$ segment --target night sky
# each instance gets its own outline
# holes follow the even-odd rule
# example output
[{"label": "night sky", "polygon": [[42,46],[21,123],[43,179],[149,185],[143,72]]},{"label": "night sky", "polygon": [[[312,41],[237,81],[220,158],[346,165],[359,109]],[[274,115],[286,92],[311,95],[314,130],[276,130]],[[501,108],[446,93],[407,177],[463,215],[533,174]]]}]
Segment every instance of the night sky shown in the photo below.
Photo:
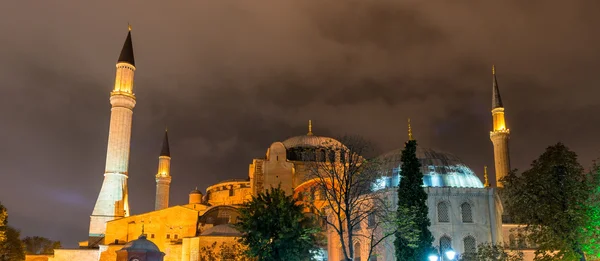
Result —
[{"label": "night sky", "polygon": [[523,170],[548,146],[561,141],[578,153],[585,168],[600,155],[597,136],[600,131],[599,75],[600,65],[600,1],[586,0],[421,1],[409,0],[167,1],[158,0],[122,1],[55,0],[51,1],[3,1],[0,8],[0,135],[2,142],[0,150],[0,200],[9,210],[9,224],[21,229],[23,234],[49,237],[71,247],[87,238],[89,219],[103,179],[110,111],[109,94],[114,82],[116,61],[127,33],[127,22],[131,23],[137,69],[134,88],[138,103],[134,110],[129,177],[130,204],[134,215],[153,210],[157,161],[166,124],[169,130],[172,159],[171,205],[187,203],[187,194],[196,186],[202,190],[220,180],[246,177],[253,158],[263,157],[272,142],[307,133],[307,120],[313,120],[315,135],[332,136],[355,133],[375,142],[382,153],[402,146],[406,138],[406,118],[412,118],[414,136],[421,146],[435,148],[457,154],[481,177],[484,164],[493,169],[493,153],[489,133],[491,128],[492,64],[496,64],[499,84],[511,133],[511,166]]}]

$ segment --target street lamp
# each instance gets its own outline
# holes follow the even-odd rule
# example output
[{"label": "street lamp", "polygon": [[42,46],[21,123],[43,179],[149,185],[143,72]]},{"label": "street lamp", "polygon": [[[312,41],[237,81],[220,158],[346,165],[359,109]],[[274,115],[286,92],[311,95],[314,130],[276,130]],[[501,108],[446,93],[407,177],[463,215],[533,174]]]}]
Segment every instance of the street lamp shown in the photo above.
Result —
[{"label": "street lamp", "polygon": [[[428,256],[428,260],[431,261],[440,261],[442,257],[441,249],[434,248],[437,250]],[[456,257],[456,253],[451,247],[447,249],[446,249],[444,253],[447,259],[452,260]]]}]

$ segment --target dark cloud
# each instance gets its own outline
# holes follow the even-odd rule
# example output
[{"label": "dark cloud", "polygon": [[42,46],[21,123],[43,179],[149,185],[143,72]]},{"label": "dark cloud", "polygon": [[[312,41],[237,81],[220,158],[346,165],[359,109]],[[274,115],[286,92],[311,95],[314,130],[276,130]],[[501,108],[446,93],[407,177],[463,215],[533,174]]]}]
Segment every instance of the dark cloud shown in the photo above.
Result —
[{"label": "dark cloud", "polygon": [[367,0],[335,1],[302,0],[263,3],[248,1],[199,1],[175,3],[160,1],[86,1],[61,0],[36,2],[34,6],[23,1],[9,1],[0,8],[0,76],[2,80],[0,102],[0,135],[4,138],[0,158],[3,168],[0,181],[0,200],[8,207],[12,224],[23,230],[23,235],[40,235],[62,240],[69,246],[86,237],[90,214],[102,182],[110,109],[108,99],[115,72],[114,65],[125,37],[127,21],[132,23],[137,68],[135,90],[138,102],[134,114],[129,184],[133,214],[153,209],[156,166],[164,129],[168,124],[173,160],[172,204],[186,203],[187,193],[197,185],[201,190],[219,180],[248,177],[248,163],[264,155],[270,143],[306,133],[307,120],[312,119],[315,134],[333,136],[355,133],[373,141],[381,153],[401,146],[406,138],[406,118],[412,118],[414,133],[421,145],[455,153],[480,175],[484,165],[493,166],[492,146],[489,140],[491,95],[491,64],[497,64],[499,81],[511,134],[512,167],[523,169],[549,145],[562,140],[580,155],[581,163],[587,165],[600,154],[594,141],[599,130],[597,72],[600,67],[599,1],[517,0],[484,2],[462,1]]}]

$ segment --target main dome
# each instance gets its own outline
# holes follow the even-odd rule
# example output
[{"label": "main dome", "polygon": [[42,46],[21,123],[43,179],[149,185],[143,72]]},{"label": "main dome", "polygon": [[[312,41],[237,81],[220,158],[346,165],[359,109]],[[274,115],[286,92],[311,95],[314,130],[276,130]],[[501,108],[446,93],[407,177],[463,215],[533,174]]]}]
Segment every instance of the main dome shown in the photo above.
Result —
[{"label": "main dome", "polygon": [[310,134],[311,135],[305,135],[297,136],[289,138],[282,142],[287,149],[295,148],[318,147],[326,147],[330,148],[343,147],[342,143],[332,138],[314,135]]},{"label": "main dome", "polygon": [[[484,187],[481,181],[469,167],[459,158],[452,154],[427,148],[417,147],[416,155],[422,165],[421,170],[424,175],[423,180],[424,186],[429,187],[453,187],[480,188]],[[377,181],[376,189],[394,186],[398,186],[400,178],[401,156],[402,149],[396,149],[380,156],[379,158],[383,164],[384,176]]]}]

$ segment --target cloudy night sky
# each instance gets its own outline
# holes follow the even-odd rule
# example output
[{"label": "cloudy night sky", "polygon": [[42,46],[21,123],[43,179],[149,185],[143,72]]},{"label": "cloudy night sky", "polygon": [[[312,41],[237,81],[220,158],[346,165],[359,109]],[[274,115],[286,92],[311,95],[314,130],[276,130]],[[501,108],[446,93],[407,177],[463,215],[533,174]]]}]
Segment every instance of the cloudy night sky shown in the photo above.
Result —
[{"label": "cloudy night sky", "polygon": [[490,139],[492,83],[491,66],[495,64],[511,137],[510,148],[512,167],[523,170],[548,146],[561,141],[580,155],[580,162],[587,168],[600,154],[597,137],[600,132],[600,87],[598,81],[600,66],[600,1],[584,0],[423,1],[407,0],[170,1],[99,1],[57,0],[49,1],[3,1],[0,8],[0,114],[2,145],[0,152],[0,201],[8,208],[9,224],[21,230],[23,234],[49,237],[71,247],[87,238],[90,215],[103,180],[110,112],[109,93],[113,87],[116,62],[131,22],[136,63],[135,92],[138,102],[134,110],[129,177],[130,203],[133,215],[154,210],[155,176],[164,129],[168,125],[172,159],[171,205],[187,203],[188,192],[197,187],[202,190],[223,179],[246,178],[251,159],[263,157],[271,143],[307,133],[307,120],[313,120],[314,134],[334,137],[346,134],[358,134],[374,142],[381,153],[403,146],[406,136],[406,118],[412,118],[414,136],[421,146],[435,148],[458,155],[481,177],[484,164],[493,172],[493,153]]}]

